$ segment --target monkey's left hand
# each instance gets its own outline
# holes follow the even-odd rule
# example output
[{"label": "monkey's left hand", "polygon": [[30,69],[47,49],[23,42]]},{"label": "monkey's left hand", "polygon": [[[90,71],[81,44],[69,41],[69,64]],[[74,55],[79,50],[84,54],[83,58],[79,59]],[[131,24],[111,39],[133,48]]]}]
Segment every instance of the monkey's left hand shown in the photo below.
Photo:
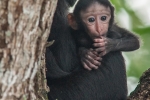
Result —
[{"label": "monkey's left hand", "polygon": [[117,43],[116,39],[112,39],[107,37],[102,37],[100,38],[94,39],[94,43],[93,46],[94,46],[96,51],[101,55],[99,56],[104,56],[105,55],[111,51],[115,51],[115,50]]},{"label": "monkey's left hand", "polygon": [[88,70],[97,69],[101,64],[101,62],[102,58],[96,53],[98,52],[96,52],[92,49],[93,48],[89,49],[82,47],[80,47],[79,50],[79,55],[81,59],[81,62],[84,68]]}]

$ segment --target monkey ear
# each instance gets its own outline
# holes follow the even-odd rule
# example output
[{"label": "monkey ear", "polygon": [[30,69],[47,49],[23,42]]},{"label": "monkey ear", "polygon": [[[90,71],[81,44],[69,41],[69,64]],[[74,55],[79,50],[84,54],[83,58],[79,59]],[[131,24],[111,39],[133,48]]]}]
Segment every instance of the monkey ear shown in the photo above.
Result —
[{"label": "monkey ear", "polygon": [[71,13],[70,13],[67,15],[69,26],[71,26],[72,29],[77,30],[78,28],[78,26],[73,14]]}]

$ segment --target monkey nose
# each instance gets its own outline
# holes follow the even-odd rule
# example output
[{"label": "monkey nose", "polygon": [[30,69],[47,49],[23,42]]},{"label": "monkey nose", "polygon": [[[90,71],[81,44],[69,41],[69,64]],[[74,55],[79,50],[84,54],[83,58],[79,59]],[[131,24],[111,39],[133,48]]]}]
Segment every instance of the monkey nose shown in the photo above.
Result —
[{"label": "monkey nose", "polygon": [[100,37],[102,34],[102,27],[98,26],[100,27],[97,27],[97,31]]},{"label": "monkey nose", "polygon": [[102,33],[103,25],[99,23],[96,28],[97,28],[97,31],[100,35],[101,31]]}]

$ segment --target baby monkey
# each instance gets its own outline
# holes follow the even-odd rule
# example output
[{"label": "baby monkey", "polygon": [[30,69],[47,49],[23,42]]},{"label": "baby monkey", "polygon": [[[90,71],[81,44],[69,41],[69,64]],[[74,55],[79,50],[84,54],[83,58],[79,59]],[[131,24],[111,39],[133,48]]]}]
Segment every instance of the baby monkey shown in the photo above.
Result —
[{"label": "baby monkey", "polygon": [[[84,9],[79,5],[76,6],[73,13],[68,14],[68,18],[69,24],[71,27],[71,31],[73,35],[75,38],[76,43],[79,48],[79,54],[81,58],[81,61],[84,67],[85,68],[89,70],[94,69],[96,69],[101,65],[102,57],[111,51],[131,51],[139,48],[139,40],[137,36],[130,32],[124,29],[119,27],[115,24],[114,23],[114,7],[111,6],[111,7],[106,4],[104,5],[102,4],[97,0],[88,7],[89,8]],[[105,0],[100,0],[103,1]]]}]

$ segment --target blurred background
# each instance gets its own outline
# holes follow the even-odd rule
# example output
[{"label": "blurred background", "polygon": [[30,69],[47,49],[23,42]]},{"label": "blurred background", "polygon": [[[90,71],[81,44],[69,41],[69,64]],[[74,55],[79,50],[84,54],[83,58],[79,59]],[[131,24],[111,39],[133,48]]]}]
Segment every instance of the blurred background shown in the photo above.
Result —
[{"label": "blurred background", "polygon": [[120,26],[125,28],[139,35],[141,40],[141,45],[140,49],[137,50],[132,52],[125,52],[124,55],[126,63],[127,73],[128,79],[127,77],[128,83],[128,89],[129,93],[134,90],[137,85],[139,81],[139,79],[143,72],[150,68],[150,0],[110,0],[115,7],[115,15],[116,13],[115,19],[116,21]]},{"label": "blurred background", "polygon": [[[141,45],[140,49],[137,50],[132,52],[124,52],[123,54],[125,58],[127,73],[128,92],[128,94],[134,90],[137,85],[139,81],[139,79],[143,72],[145,72],[149,67],[150,69],[150,0],[110,0],[115,7],[115,20],[117,23],[119,25],[124,28],[128,29],[128,30],[133,32],[139,36],[141,40]],[[70,11],[74,10],[71,7]]]}]

